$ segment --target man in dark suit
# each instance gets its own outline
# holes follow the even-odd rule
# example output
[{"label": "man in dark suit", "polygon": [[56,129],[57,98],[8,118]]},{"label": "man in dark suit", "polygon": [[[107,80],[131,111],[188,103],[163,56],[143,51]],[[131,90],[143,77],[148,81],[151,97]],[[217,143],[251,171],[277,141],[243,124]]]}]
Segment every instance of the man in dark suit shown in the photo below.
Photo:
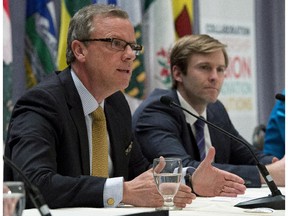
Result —
[{"label": "man in dark suit", "polygon": [[[158,192],[154,181],[150,164],[143,155],[137,142],[133,142],[131,119],[131,113],[127,102],[121,90],[128,86],[132,72],[132,62],[143,47],[135,43],[134,29],[126,12],[116,7],[108,5],[90,5],[78,11],[72,19],[69,25],[66,56],[69,67],[61,72],[56,72],[23,95],[16,104],[10,122],[7,142],[5,148],[5,153],[42,192],[46,201],[51,208],[76,207],[116,207],[120,202],[137,206],[144,206],[157,207],[163,205],[163,200]],[[195,185],[203,184],[202,177],[205,173],[212,178],[216,178],[215,184],[207,183],[206,192],[234,196],[245,192],[244,180],[233,174],[219,170],[210,165],[215,152],[211,151],[202,165],[193,175]],[[94,118],[91,114],[100,107],[104,108],[107,126],[108,135],[104,136],[104,140],[101,145],[108,142],[107,155],[104,159],[108,165],[103,169],[107,174],[94,174],[94,165],[98,163],[94,158]],[[187,185],[182,183],[174,200],[177,206],[184,207],[196,197]],[[5,166],[5,180],[22,180],[18,175]],[[223,187],[231,189],[225,191]]]},{"label": "man in dark suit", "polygon": [[[133,115],[132,124],[136,140],[140,143],[143,153],[149,161],[160,156],[169,157],[178,157],[182,158],[183,165],[197,167],[200,163],[201,159],[200,154],[205,155],[211,146],[215,147],[216,153],[214,166],[221,169],[237,174],[245,180],[246,186],[251,187],[260,187],[261,183],[265,183],[258,171],[255,161],[247,147],[228,137],[210,126],[204,125],[203,136],[205,141],[203,147],[197,145],[196,137],[197,135],[195,123],[197,119],[179,109],[170,107],[160,102],[161,96],[169,96],[176,102],[196,115],[201,116],[209,121],[239,138],[243,139],[233,125],[224,106],[217,98],[224,80],[225,70],[228,64],[228,59],[225,47],[222,43],[207,35],[191,35],[179,39],[172,49],[170,58],[173,86],[171,90],[156,89],[150,95],[138,108]],[[279,185],[284,185],[284,160],[272,163],[278,159],[264,155],[260,152],[255,150],[255,153],[260,161],[265,164],[272,164],[267,166],[275,181]],[[197,189],[193,189],[197,194]]]}]

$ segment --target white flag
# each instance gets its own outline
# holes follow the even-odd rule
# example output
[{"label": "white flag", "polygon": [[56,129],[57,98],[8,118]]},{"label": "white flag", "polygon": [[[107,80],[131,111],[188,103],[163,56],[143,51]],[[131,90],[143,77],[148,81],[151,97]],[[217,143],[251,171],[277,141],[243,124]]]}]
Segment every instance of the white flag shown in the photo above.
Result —
[{"label": "white flag", "polygon": [[143,18],[143,41],[145,52],[144,51],[145,61],[145,67],[147,75],[147,88],[149,94],[154,88],[162,88],[166,89],[171,87],[171,79],[170,70],[169,53],[172,46],[175,40],[175,32],[173,15],[172,4],[171,0],[145,0],[145,10]]}]

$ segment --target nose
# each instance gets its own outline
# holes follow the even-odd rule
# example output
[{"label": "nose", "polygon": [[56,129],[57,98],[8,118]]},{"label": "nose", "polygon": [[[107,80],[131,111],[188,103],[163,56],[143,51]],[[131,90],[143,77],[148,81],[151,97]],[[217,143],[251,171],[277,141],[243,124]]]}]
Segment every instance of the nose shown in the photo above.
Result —
[{"label": "nose", "polygon": [[130,45],[127,45],[125,48],[123,55],[123,59],[124,61],[127,60],[135,60],[136,56],[135,52],[133,51]]},{"label": "nose", "polygon": [[214,81],[218,79],[219,78],[219,74],[217,70],[217,68],[213,68],[211,71],[209,78],[210,81]]}]

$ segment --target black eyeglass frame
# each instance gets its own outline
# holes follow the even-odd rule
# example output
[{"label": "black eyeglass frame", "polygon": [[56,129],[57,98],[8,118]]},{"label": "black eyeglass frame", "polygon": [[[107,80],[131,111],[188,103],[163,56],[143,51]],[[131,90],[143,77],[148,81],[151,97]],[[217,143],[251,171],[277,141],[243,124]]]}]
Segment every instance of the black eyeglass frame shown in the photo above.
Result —
[{"label": "black eyeglass frame", "polygon": [[[83,39],[78,41],[85,42],[89,42],[98,41],[105,42],[109,42],[111,43],[111,47],[116,50],[123,51],[125,50],[128,45],[132,48],[131,49],[135,52],[135,55],[139,55],[142,49],[142,45],[138,45],[140,44],[126,42],[127,41],[117,38],[94,38],[90,39]],[[125,42],[125,47],[124,45],[123,48],[124,49],[119,49],[115,47],[113,47],[113,41],[114,41],[116,40],[120,41]]]}]

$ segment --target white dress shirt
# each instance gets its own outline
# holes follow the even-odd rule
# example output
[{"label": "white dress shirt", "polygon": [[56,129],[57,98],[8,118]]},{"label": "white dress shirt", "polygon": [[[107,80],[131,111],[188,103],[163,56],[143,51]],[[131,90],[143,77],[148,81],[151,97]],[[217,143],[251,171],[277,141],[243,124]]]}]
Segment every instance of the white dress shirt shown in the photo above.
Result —
[{"label": "white dress shirt", "polygon": [[[209,131],[207,124],[204,124],[204,130],[205,148],[205,153],[206,155],[208,151],[212,144]],[[199,116],[199,115],[188,103],[181,95],[177,90],[177,93],[179,100],[181,106],[197,116]],[[194,136],[196,136],[196,130],[194,124],[197,120],[197,119],[188,113],[184,111],[185,119],[186,117],[186,122],[190,124]],[[200,116],[202,116],[206,121],[207,117],[207,112],[206,107],[204,111]]]},{"label": "white dress shirt", "polygon": [[[90,173],[91,176],[92,170],[92,119],[90,114],[100,106],[104,109],[104,100],[100,105],[96,100],[86,88],[80,80],[72,69],[71,70],[72,78],[80,97],[82,104],[87,130],[89,146]],[[104,207],[116,207],[120,203],[123,198],[123,177],[117,177],[115,178],[108,178],[105,183],[103,197]],[[112,176],[113,172],[113,164],[110,155],[110,146],[109,137],[107,137],[108,141],[109,156],[108,157],[109,176]],[[109,204],[107,203],[109,199]],[[113,202],[110,200],[113,199]]]}]

